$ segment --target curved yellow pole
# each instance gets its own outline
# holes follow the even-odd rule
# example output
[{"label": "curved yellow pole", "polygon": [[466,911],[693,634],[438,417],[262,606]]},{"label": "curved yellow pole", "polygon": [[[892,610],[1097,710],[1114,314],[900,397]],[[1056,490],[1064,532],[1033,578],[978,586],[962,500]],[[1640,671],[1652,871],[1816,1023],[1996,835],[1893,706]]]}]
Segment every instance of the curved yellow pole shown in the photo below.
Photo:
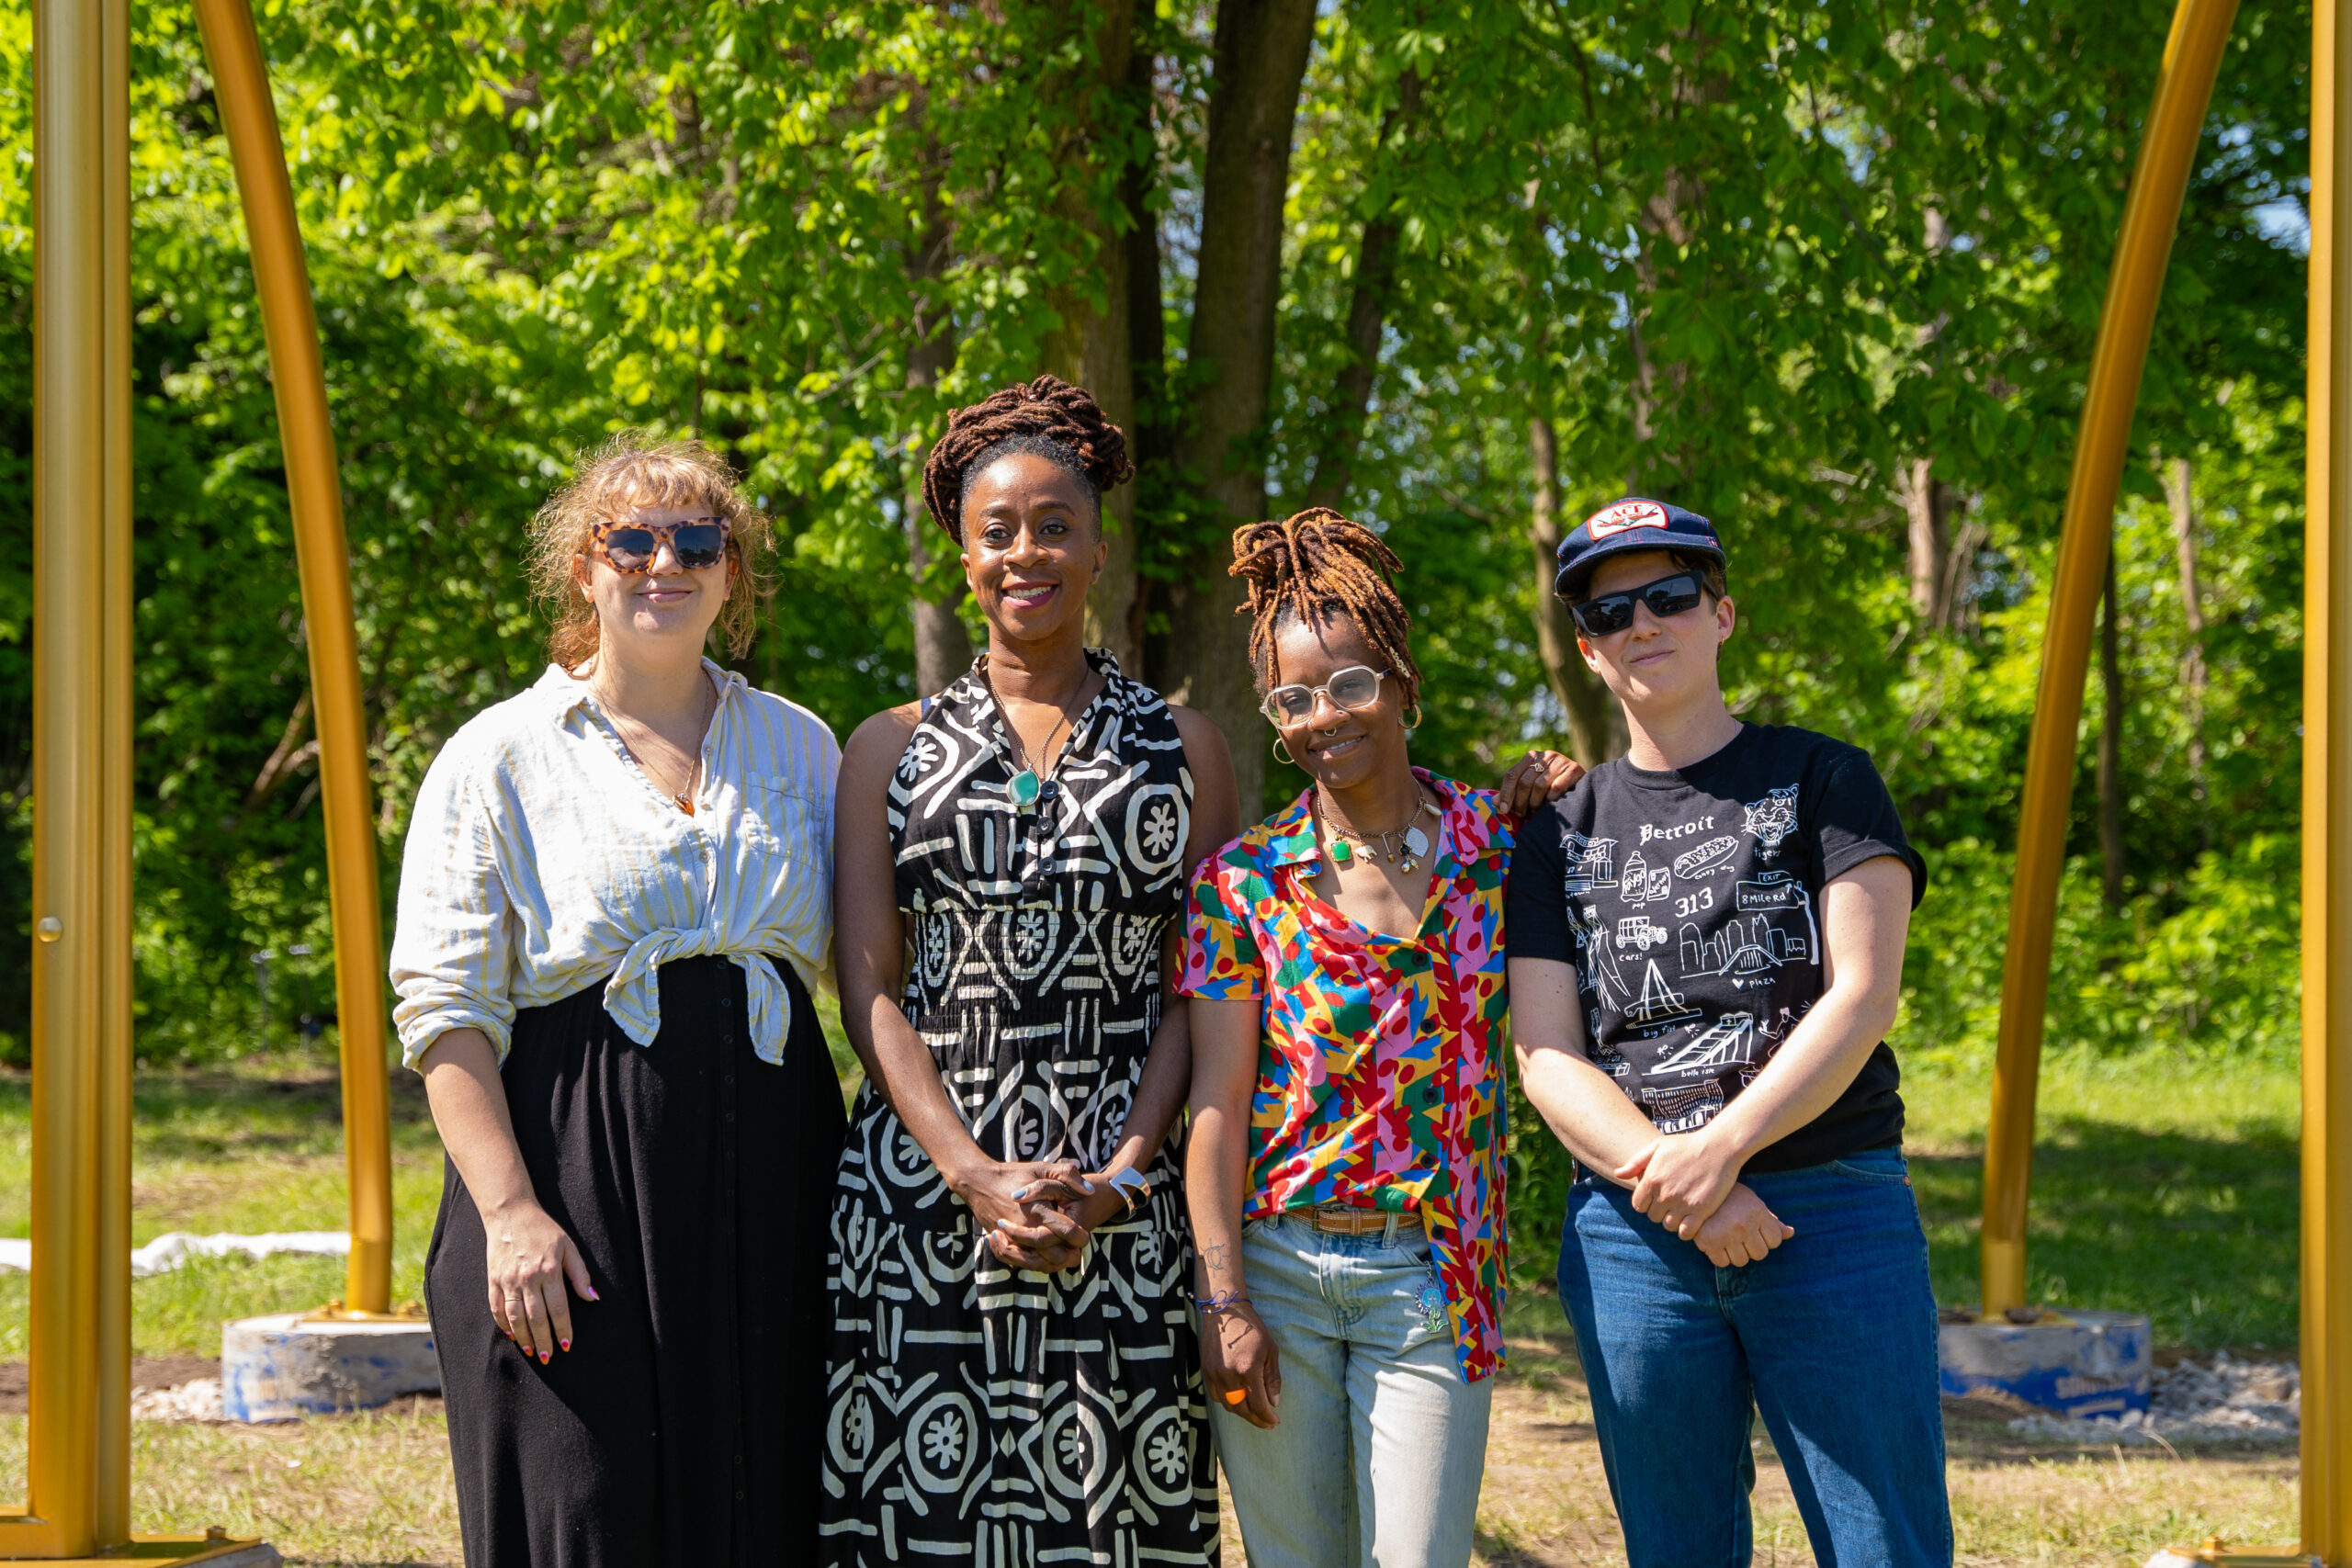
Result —
[{"label": "curved yellow pole", "polygon": [[2112,535],[2112,518],[2149,337],[2192,160],[2237,0],[2179,0],[2130,192],[2094,355],[2064,517],[2024,781],[1984,1183],[1982,1267],[1984,1307],[1988,1315],[2025,1303],[2025,1233],[2039,1061],[2090,636]]},{"label": "curved yellow pole", "polygon": [[272,367],[295,534],[318,738],[334,940],[352,1245],[345,1301],[355,1313],[389,1311],[391,1219],[384,980],[374,824],[369,804],[365,725],[337,468],[307,268],[264,59],[246,0],[194,0],[236,172]]}]

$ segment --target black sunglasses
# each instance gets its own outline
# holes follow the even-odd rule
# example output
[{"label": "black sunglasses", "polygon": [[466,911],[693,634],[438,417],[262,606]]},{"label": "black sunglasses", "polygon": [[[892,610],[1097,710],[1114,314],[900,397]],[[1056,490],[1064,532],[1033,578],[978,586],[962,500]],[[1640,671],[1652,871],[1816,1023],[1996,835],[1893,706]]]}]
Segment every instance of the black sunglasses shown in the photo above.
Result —
[{"label": "black sunglasses", "polygon": [[1663,619],[1689,611],[1702,601],[1702,585],[1695,572],[1681,571],[1632,589],[1596,597],[1571,606],[1576,621],[1587,637],[1600,637],[1624,630],[1633,623],[1635,600],[1645,604],[1655,616]]}]

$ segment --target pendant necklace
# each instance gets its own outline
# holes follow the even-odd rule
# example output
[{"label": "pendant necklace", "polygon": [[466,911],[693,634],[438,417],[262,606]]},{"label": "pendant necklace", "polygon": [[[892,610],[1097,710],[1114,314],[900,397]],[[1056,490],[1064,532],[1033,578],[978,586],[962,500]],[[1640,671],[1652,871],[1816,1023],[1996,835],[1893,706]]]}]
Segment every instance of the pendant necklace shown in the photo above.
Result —
[{"label": "pendant necklace", "polygon": [[[590,685],[624,750],[658,790],[662,790],[682,813],[690,817],[695,814],[694,789],[700,777],[702,763],[698,750],[684,787],[673,792],[667,790],[663,782],[656,778],[646,758],[620,732],[619,715],[591,680]],[[707,698],[699,728],[706,733],[716,705],[717,693],[706,677],[704,683]]]},{"label": "pendant necklace", "polygon": [[[1010,780],[1006,790],[1017,809],[1025,812],[1035,807],[1057,771],[1061,754],[1054,750],[1054,740],[1072,720],[1067,709],[1058,709],[1056,725],[1049,731],[1042,752],[1050,760],[1043,776],[1024,754],[1017,759],[1024,764]],[[980,671],[1007,741],[1019,750],[1023,746],[993,685],[985,654],[980,660]]]},{"label": "pendant necklace", "polygon": [[1344,867],[1353,863],[1360,848],[1364,854],[1373,855],[1376,840],[1379,856],[1408,874],[1414,872],[1430,851],[1430,840],[1416,820],[1422,813],[1442,818],[1442,811],[1423,794],[1419,795],[1416,811],[1405,823],[1385,831],[1362,832],[1344,825],[1318,789],[1317,802],[1324,825],[1332,837],[1331,854],[1335,864]]}]

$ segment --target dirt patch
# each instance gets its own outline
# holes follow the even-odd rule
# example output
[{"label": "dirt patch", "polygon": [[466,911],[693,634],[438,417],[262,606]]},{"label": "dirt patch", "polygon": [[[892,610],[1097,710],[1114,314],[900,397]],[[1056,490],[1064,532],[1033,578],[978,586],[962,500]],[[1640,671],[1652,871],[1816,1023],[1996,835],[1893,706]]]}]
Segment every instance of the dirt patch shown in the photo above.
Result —
[{"label": "dirt patch", "polygon": [[[220,1361],[216,1358],[184,1356],[158,1358],[133,1358],[130,1381],[134,1389],[160,1390],[175,1388],[198,1379],[220,1379]],[[19,1359],[0,1359],[0,1416],[27,1414],[28,1407],[28,1363]],[[377,1414],[438,1416],[444,1414],[444,1403],[438,1395],[407,1395],[379,1408]],[[272,1423],[270,1428],[292,1425]],[[335,1420],[341,1417],[327,1416],[315,1419]]]},{"label": "dirt patch", "polygon": [[[158,1389],[175,1387],[196,1379],[220,1376],[218,1358],[188,1357],[133,1358],[131,1382],[133,1388]],[[0,1360],[0,1415],[25,1415],[28,1406],[28,1364],[22,1360]]]}]

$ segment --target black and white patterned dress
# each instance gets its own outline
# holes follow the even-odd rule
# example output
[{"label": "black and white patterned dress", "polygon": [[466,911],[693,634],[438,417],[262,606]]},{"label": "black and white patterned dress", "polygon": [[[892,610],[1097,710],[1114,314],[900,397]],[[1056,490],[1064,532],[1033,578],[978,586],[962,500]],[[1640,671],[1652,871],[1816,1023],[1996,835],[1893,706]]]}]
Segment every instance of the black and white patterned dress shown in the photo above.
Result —
[{"label": "black and white patterned dress", "polygon": [[[1186,1311],[1191,1269],[1172,1139],[1148,1169],[1155,1193],[1136,1217],[1098,1229],[1080,1266],[1055,1275],[1012,1270],[997,1260],[927,1156],[870,1082],[857,1100],[831,1221],[833,1303],[820,1531],[827,1563],[868,1565],[949,1557],[967,1562],[1209,1563],[1216,1560],[1216,1483],[1195,1337]],[[914,956],[903,1010],[932,1052],[955,1106],[984,1151],[1008,1162],[1069,1158],[1100,1169],[1119,1144],[1162,1006],[1162,942],[1182,910],[1193,785],[1174,719],[1159,697],[1091,652],[1107,685],[1079,718],[1042,799],[1023,812],[1008,794],[1017,766],[978,667],[942,693],[912,733],[889,791],[898,892]]]}]

